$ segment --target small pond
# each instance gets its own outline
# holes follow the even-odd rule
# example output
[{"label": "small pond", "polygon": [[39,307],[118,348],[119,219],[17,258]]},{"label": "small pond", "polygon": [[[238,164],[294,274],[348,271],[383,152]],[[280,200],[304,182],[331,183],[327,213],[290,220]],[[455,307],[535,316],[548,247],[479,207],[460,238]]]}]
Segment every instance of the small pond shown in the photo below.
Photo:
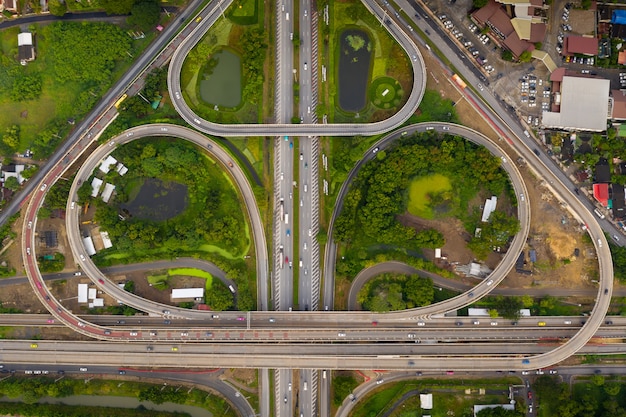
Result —
[{"label": "small pond", "polygon": [[211,105],[216,105],[222,107],[233,108],[237,107],[241,103],[242,89],[241,60],[239,56],[233,52],[227,49],[224,49],[212,55],[209,60],[202,69],[200,85],[200,96],[202,100]]},{"label": "small pond", "polygon": [[370,66],[370,62],[372,58],[372,45],[366,32],[356,29],[347,29],[342,32],[340,36],[340,46],[338,74],[338,91],[339,105],[342,110],[350,112],[357,112],[363,109],[366,104],[367,91],[369,78]]},{"label": "small pond", "polygon": [[131,217],[156,221],[163,221],[175,217],[184,211],[187,206],[187,186],[176,182],[164,182],[159,179],[153,178],[148,178],[142,184],[137,194],[133,200],[120,206],[124,214]]}]

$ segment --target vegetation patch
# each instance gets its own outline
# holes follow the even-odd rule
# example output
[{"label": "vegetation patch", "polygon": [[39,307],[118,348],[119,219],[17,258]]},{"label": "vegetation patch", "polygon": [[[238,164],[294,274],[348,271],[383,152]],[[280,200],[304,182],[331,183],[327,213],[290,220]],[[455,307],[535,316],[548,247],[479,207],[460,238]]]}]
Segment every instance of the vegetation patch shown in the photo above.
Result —
[{"label": "vegetation patch", "polygon": [[156,275],[149,275],[147,278],[148,283],[153,287],[159,290],[164,290],[168,288],[167,282],[168,280],[168,275],[166,274],[160,274]]},{"label": "vegetation patch", "polygon": [[239,56],[228,49],[223,49],[213,54],[201,70],[202,78],[198,77],[198,87],[202,100],[208,104],[221,109],[236,109],[241,103],[242,80],[241,75],[241,59]]},{"label": "vegetation patch", "polygon": [[[64,378],[46,377],[20,378],[3,378],[0,382],[0,396],[4,396],[14,399],[20,399],[24,406],[33,405],[42,398],[47,397],[58,399],[74,395],[90,395],[123,396],[136,398],[142,401],[146,400],[158,404],[169,402],[204,408],[213,415],[234,417],[238,414],[225,399],[218,395],[210,395],[206,392],[195,388],[183,389],[179,386],[168,386],[148,384],[127,380],[122,383],[117,380],[107,380],[89,379],[88,384],[82,378],[74,379],[66,375]],[[74,416],[96,415],[131,416],[138,410],[120,409],[119,414],[109,414],[109,408],[95,408],[87,412],[78,407],[70,407],[65,410],[50,408],[50,404],[44,404],[45,408],[29,407],[20,408],[16,415],[48,416],[52,417],[61,415]],[[13,405],[20,403],[3,403],[1,407]],[[150,410],[151,416],[158,412]],[[57,414],[64,410],[67,414]],[[1,411],[5,414],[12,413]]]},{"label": "vegetation patch", "polygon": [[399,107],[399,106],[404,95],[404,91],[398,81],[390,77],[380,77],[374,80],[369,88],[370,94],[370,99],[376,107],[381,108],[388,109],[392,107]]},{"label": "vegetation patch", "polygon": [[380,312],[385,312],[425,306],[431,304],[434,298],[434,287],[431,279],[421,277],[418,275],[406,275],[391,273],[385,273],[368,281],[363,287],[358,295],[358,301],[366,310]]},{"label": "vegetation patch", "polygon": [[413,180],[436,172],[448,178],[454,190],[459,190],[459,205],[466,214],[463,220],[472,236],[476,227],[482,227],[483,234],[473,238],[469,246],[479,258],[485,256],[493,245],[503,246],[517,231],[518,221],[498,210],[492,214],[489,223],[481,223],[479,209],[468,213],[468,202],[482,187],[497,195],[510,189],[507,175],[500,167],[501,161],[486,150],[458,137],[427,132],[397,141],[392,147],[361,168],[346,197],[342,211],[334,226],[334,239],[353,248],[367,248],[377,245],[386,245],[414,250],[421,248],[435,248],[444,245],[442,234],[432,230],[418,231],[399,222],[397,216],[406,212],[409,186]]},{"label": "vegetation patch", "polygon": [[[199,115],[208,120],[218,123],[257,123],[262,121],[263,110],[264,70],[267,48],[267,35],[255,0],[240,0],[233,4],[227,13],[228,19],[220,19],[191,50],[186,58],[181,71],[181,82],[184,98]],[[201,78],[208,61],[219,51],[226,48],[243,59],[241,67],[241,95],[237,99],[237,103],[242,102],[240,106],[223,108],[215,106],[216,102],[209,100],[212,104],[208,104],[202,100],[200,92]],[[221,94],[229,93],[229,104],[237,93],[232,91]],[[254,2],[254,15],[248,15]]]},{"label": "vegetation patch", "polygon": [[[248,253],[251,243],[247,221],[241,208],[242,204],[236,191],[222,167],[207,157],[195,146],[184,141],[165,138],[144,138],[116,148],[113,155],[129,169],[123,177],[112,170],[106,176],[96,171],[107,182],[116,186],[116,194],[107,205],[99,198],[91,198],[91,178],[82,185],[78,193],[81,206],[88,203],[96,206],[94,219],[113,241],[113,247],[99,252],[93,259],[102,266],[118,262],[130,263],[150,259],[173,258],[183,256],[198,256],[211,261],[237,282],[239,305],[246,309],[254,309],[255,280],[254,274],[249,272],[244,256]],[[184,210],[173,217],[165,216],[154,216],[147,218],[136,217],[126,207],[139,184],[157,180],[165,184],[171,183],[182,184],[186,190],[186,196],[179,195],[175,200],[169,193],[170,203],[175,205],[185,198],[187,202]],[[204,250],[205,245],[212,245],[228,256],[223,256],[217,251],[208,252]],[[169,203],[167,197],[162,203]]]},{"label": "vegetation patch", "polygon": [[453,198],[453,194],[449,192],[452,188],[449,178],[441,174],[433,174],[412,180],[409,187],[409,193],[408,212],[416,216],[428,219],[434,218],[433,204],[437,201],[446,202]]},{"label": "vegetation patch", "polygon": [[[42,26],[33,26],[36,49],[36,59],[25,66],[20,66],[17,57],[17,42],[18,26],[1,31],[0,79],[0,154],[7,155],[30,148],[38,159],[43,159],[52,152],[72,127],[67,120],[79,119],[87,113],[110,87],[113,81],[131,61],[127,59],[128,55],[136,55],[139,51],[134,49],[132,39],[120,28],[112,24],[96,22],[55,22]],[[5,135],[7,130],[18,131],[18,135]]]},{"label": "vegetation patch", "polygon": [[[332,49],[328,57],[331,62],[321,62],[328,68],[335,69],[328,72],[328,83],[320,88],[326,89],[327,103],[321,102],[317,107],[318,114],[328,114],[329,122],[340,123],[354,122],[365,123],[383,120],[393,115],[406,101],[407,95],[403,92],[412,90],[413,74],[410,59],[389,33],[386,27],[359,1],[349,0],[338,2],[323,1],[317,5],[321,11],[329,3],[330,25],[321,24],[320,29],[323,40]],[[371,51],[369,62],[365,69],[366,82],[356,94],[365,96],[366,100],[365,107],[355,112],[353,108],[359,106],[347,106],[340,102],[339,88],[344,89],[344,71],[340,70],[346,51],[345,40],[352,51]],[[377,87],[370,81],[389,77],[396,91],[393,101],[375,101]],[[347,29],[366,33],[366,37],[345,33]],[[351,35],[350,39],[346,39],[346,35]]]}]

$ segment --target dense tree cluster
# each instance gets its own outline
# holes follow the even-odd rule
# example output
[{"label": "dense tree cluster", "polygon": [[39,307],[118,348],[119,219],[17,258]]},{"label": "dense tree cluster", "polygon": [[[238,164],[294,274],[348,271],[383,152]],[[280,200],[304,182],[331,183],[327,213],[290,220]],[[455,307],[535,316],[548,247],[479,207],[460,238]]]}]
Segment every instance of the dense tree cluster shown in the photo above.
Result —
[{"label": "dense tree cluster", "polygon": [[120,27],[103,23],[83,23],[59,22],[51,25],[47,28],[46,33],[50,47],[48,58],[52,64],[51,73],[57,81],[61,83],[71,81],[93,83],[108,83],[117,60],[125,56],[130,51],[131,39]]},{"label": "dense tree cluster", "polygon": [[220,281],[214,280],[210,291],[206,291],[205,296],[205,302],[212,310],[219,311],[223,311],[231,309],[233,306],[233,298],[232,294],[228,288]]},{"label": "dense tree cluster", "polygon": [[158,23],[160,16],[160,5],[158,0],[140,0],[135,2],[131,8],[130,15],[127,19],[127,23],[135,26],[142,30],[146,31],[154,27]]},{"label": "dense tree cluster", "polygon": [[544,374],[535,381],[534,388],[545,415],[564,417],[626,417],[626,404],[619,394],[623,384],[617,381],[607,381],[603,375],[593,375],[585,390],[574,390],[574,395],[570,395],[570,385],[561,382],[556,378]]},{"label": "dense tree cluster", "polygon": [[264,38],[265,34],[263,30],[255,27],[246,29],[243,34],[240,41],[240,48],[242,49],[243,65],[243,78],[245,81],[243,91],[243,101],[249,103],[257,104],[258,98],[262,96],[258,93],[263,90],[263,67],[265,59],[267,46],[264,42]]},{"label": "dense tree cluster", "polygon": [[[384,157],[375,159],[364,166],[360,171],[345,199],[343,209],[335,224],[334,233],[337,241],[349,243],[363,238],[382,244],[402,245],[410,247],[438,247],[444,243],[441,234],[435,231],[419,234],[412,228],[404,226],[397,221],[397,215],[406,212],[406,191],[413,178],[437,172],[450,176],[455,190],[478,190],[482,187],[495,194],[502,192],[507,186],[508,180],[505,172],[500,169],[500,160],[492,155],[484,148],[476,146],[461,138],[449,136],[440,137],[429,133],[407,138],[388,151]],[[493,234],[486,230],[485,234],[489,241],[502,238],[501,228],[494,226]]]},{"label": "dense tree cluster", "polygon": [[38,257],[39,268],[41,272],[58,272],[63,270],[65,266],[65,258],[63,254],[58,252],[53,255],[49,256],[42,256]]},{"label": "dense tree cluster", "polygon": [[508,410],[502,407],[496,407],[492,408],[487,408],[480,411],[475,415],[478,417],[524,417],[525,414],[517,410]]},{"label": "dense tree cluster", "polygon": [[[125,417],[188,417],[189,413],[177,412],[154,411],[156,410],[134,408],[136,409],[107,407],[105,408],[93,406],[73,406],[62,404],[48,404],[20,403],[0,402],[0,412],[4,415],[17,415],[27,417],[79,417],[90,416]],[[26,393],[24,396],[30,398],[32,394]]]},{"label": "dense tree cluster", "polygon": [[612,256],[612,260],[614,269],[614,276],[622,282],[626,281],[626,247],[622,247],[614,244],[609,244]]},{"label": "dense tree cluster", "polygon": [[366,310],[380,312],[403,310],[409,308],[419,307],[431,304],[434,299],[434,288],[431,279],[413,275],[408,276],[399,274],[386,273],[369,281],[360,291],[358,297],[358,301]]},{"label": "dense tree cluster", "polygon": [[42,78],[40,73],[36,73],[27,75],[25,74],[17,78],[14,83],[10,96],[12,100],[17,101],[33,100],[40,97],[42,90]]},{"label": "dense tree cluster", "polygon": [[[249,280],[246,264],[242,259],[227,259],[216,253],[202,251],[202,246],[208,244],[215,245],[237,256],[241,254],[248,243],[243,215],[238,197],[221,171],[194,146],[185,142],[165,139],[137,140],[117,149],[114,156],[129,168],[128,173],[122,177],[112,171],[105,179],[116,186],[115,203],[104,204],[101,199],[91,197],[91,178],[84,182],[78,191],[80,205],[89,203],[96,205],[95,219],[108,234],[116,246],[112,250],[131,254],[122,261],[137,262],[150,259],[158,254],[158,258],[190,255],[195,256],[200,252],[204,258],[214,263],[236,282],[238,287],[238,309],[251,310],[255,308],[255,287]],[[119,220],[120,205],[126,202],[146,178],[158,178],[164,181],[178,182],[187,186],[187,207],[183,213],[164,221],[157,221],[126,216],[126,221]],[[233,303],[232,294],[226,289],[228,297],[216,282],[214,293],[207,293],[207,303],[214,309],[230,309]],[[101,266],[110,265],[106,250],[94,255],[94,261]]]}]

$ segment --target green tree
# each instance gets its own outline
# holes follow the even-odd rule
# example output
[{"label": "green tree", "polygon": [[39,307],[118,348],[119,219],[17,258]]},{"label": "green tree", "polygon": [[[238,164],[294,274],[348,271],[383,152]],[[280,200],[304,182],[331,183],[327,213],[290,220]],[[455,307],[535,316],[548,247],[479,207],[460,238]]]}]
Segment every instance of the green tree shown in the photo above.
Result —
[{"label": "green tree", "polygon": [[621,384],[617,382],[609,382],[604,385],[604,391],[610,396],[617,396],[619,393],[621,389]]},{"label": "green tree", "polygon": [[516,320],[520,317],[520,310],[523,306],[522,300],[518,297],[508,296],[510,297],[501,296],[496,297],[496,308],[501,316],[507,319]]},{"label": "green tree", "polygon": [[89,180],[84,182],[79,188],[77,192],[78,199],[79,205],[83,205],[88,202],[91,198],[92,189],[91,182],[91,177]]},{"label": "green tree", "polygon": [[6,178],[4,185],[7,189],[14,191],[17,191],[15,190],[19,189],[20,185],[16,177],[10,177]]},{"label": "green tree", "polygon": [[481,8],[487,5],[488,1],[489,0],[473,0],[473,7],[477,9]]},{"label": "green tree", "polygon": [[50,209],[46,206],[42,206],[38,211],[38,217],[41,219],[45,219],[50,218],[50,217],[52,213]]},{"label": "green tree", "polygon": [[513,56],[512,52],[506,49],[503,49],[502,52],[501,56],[503,60],[507,61],[511,61],[513,60]]},{"label": "green tree", "polygon": [[145,31],[151,29],[159,21],[160,13],[160,6],[158,1],[150,0],[144,0],[133,5],[131,11],[131,15],[127,18],[127,22],[132,25],[136,26]]},{"label": "green tree", "polygon": [[42,89],[42,78],[40,72],[28,75],[24,75],[16,79],[11,92],[11,99],[15,101],[24,101],[37,99],[41,95]]},{"label": "green tree", "polygon": [[206,291],[205,298],[205,302],[212,310],[219,311],[223,311],[228,310],[233,307],[233,296],[227,287],[221,283],[214,282],[210,290]]},{"label": "green tree", "polygon": [[5,134],[2,137],[2,141],[6,147],[8,147],[11,151],[15,151],[18,149],[20,142],[20,125],[13,125],[6,128]]},{"label": "green tree", "polygon": [[108,15],[125,15],[130,13],[135,2],[135,0],[98,0],[98,2]]},{"label": "green tree", "polygon": [[65,2],[66,1],[56,0],[49,0],[48,5],[49,11],[52,15],[59,16],[63,16],[67,11],[67,6]]},{"label": "green tree", "polygon": [[431,304],[434,299],[434,289],[432,281],[430,278],[424,278],[417,275],[412,275],[407,278],[404,287],[404,296],[408,302],[407,307],[410,308],[425,306]]},{"label": "green tree", "polygon": [[519,57],[519,61],[524,63],[529,62],[532,60],[532,53],[529,51],[524,51]]}]

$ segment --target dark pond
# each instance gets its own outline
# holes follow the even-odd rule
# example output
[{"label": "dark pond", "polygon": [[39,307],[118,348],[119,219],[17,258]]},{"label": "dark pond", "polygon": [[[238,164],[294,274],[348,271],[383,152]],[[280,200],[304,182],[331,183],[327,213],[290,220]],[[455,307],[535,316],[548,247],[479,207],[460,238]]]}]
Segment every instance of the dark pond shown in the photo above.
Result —
[{"label": "dark pond", "polygon": [[121,208],[125,215],[141,219],[147,219],[155,221],[163,221],[174,217],[183,212],[187,205],[187,186],[176,182],[164,182],[158,179],[150,178],[145,180],[135,198],[128,203],[122,204]]},{"label": "dark pond", "polygon": [[371,48],[372,48],[368,35],[364,31],[356,29],[348,29],[343,31],[340,37],[340,43],[339,70],[338,78],[339,82],[338,94],[339,98],[339,105],[344,111],[357,112],[363,109],[366,104],[366,97],[369,78],[370,63],[372,54]]}]

